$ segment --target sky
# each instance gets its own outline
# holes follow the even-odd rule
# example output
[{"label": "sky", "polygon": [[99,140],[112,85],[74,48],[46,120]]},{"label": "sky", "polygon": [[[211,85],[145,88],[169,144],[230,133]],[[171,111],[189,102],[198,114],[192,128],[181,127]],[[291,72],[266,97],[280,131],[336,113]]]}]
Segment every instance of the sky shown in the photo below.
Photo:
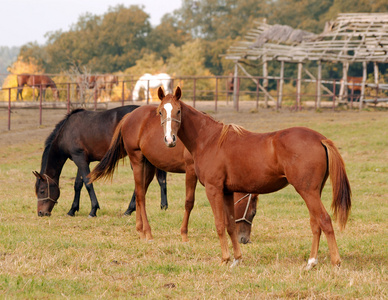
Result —
[{"label": "sky", "polygon": [[0,7],[1,11],[0,18],[0,46],[20,46],[30,42],[37,42],[42,45],[46,42],[45,33],[59,30],[68,31],[71,25],[77,23],[79,16],[88,12],[94,15],[102,15],[107,12],[109,7],[121,4],[127,7],[134,5],[144,6],[143,10],[150,15],[150,21],[153,26],[160,24],[161,18],[167,13],[171,13],[182,6],[182,0],[0,0]]}]

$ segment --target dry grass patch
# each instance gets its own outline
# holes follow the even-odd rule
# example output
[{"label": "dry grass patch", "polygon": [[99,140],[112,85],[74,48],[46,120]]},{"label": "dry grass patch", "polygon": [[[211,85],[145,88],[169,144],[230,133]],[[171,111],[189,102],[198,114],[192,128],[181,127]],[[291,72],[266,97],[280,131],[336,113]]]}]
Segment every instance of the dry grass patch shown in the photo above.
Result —
[{"label": "dry grass patch", "polygon": [[[353,192],[353,207],[347,227],[342,233],[334,225],[343,266],[339,269],[332,269],[325,237],[321,239],[318,266],[310,272],[304,272],[302,268],[308,258],[312,240],[308,211],[303,201],[292,187],[267,195],[261,195],[252,233],[252,244],[242,245],[243,261],[239,268],[232,269],[219,264],[221,252],[212,213],[202,186],[198,186],[195,205],[189,227],[189,243],[181,243],[180,230],[184,207],[184,175],[168,174],[168,193],[169,207],[167,211],[160,211],[160,192],[156,181],[151,184],[147,199],[147,210],[155,241],[150,244],[140,241],[136,232],[134,216],[123,216],[133,190],[133,179],[129,165],[120,166],[112,182],[96,182],[95,187],[101,208],[96,219],[87,218],[90,208],[90,201],[85,190],[81,194],[81,211],[73,218],[65,216],[73,199],[73,183],[76,172],[73,162],[66,163],[61,178],[61,197],[50,218],[37,218],[32,170],[39,170],[43,143],[50,130],[35,128],[33,137],[28,134],[18,142],[0,143],[0,195],[1,199],[0,222],[0,298],[119,298],[162,299],[166,298],[193,299],[251,299],[264,298],[299,299],[380,299],[387,298],[387,260],[388,170],[388,139],[387,135],[388,119],[385,112],[375,111],[320,112],[304,111],[300,113],[266,111],[237,113],[220,111],[215,117],[229,123],[240,124],[252,131],[269,131],[294,126],[307,126],[323,133],[338,145],[345,161]],[[331,201],[331,188],[328,182],[323,193],[324,206],[329,209]],[[12,139],[12,133],[0,133],[1,138]],[[14,133],[18,140],[23,130]]]}]

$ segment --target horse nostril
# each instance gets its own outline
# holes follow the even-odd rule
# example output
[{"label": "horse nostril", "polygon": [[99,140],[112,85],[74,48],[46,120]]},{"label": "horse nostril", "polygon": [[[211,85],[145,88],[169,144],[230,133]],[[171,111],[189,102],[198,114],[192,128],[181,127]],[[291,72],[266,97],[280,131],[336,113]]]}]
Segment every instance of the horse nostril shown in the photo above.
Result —
[{"label": "horse nostril", "polygon": [[173,139],[174,144],[176,142],[176,138],[174,134],[172,137]]},{"label": "horse nostril", "polygon": [[167,143],[167,139],[165,135],[164,140],[164,142]]},{"label": "horse nostril", "polygon": [[43,214],[40,210],[38,213],[38,216],[42,217],[43,215]]},{"label": "horse nostril", "polygon": [[240,239],[240,243],[245,244],[249,243],[249,239],[244,238],[246,237],[241,237]]}]

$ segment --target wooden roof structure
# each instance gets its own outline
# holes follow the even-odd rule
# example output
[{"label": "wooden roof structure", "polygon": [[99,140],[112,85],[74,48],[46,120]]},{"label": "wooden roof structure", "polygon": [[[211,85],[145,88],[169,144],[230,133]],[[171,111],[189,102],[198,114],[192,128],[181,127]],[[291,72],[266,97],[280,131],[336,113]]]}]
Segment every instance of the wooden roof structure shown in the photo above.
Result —
[{"label": "wooden roof structure", "polygon": [[297,63],[307,61],[325,61],[349,63],[356,62],[367,62],[388,63],[388,13],[344,13],[339,15],[335,21],[327,22],[324,31],[318,35],[305,31],[292,29],[291,27],[283,25],[271,25],[261,22],[257,22],[257,27],[250,30],[245,37],[245,40],[239,42],[228,49],[227,54],[223,55],[226,59],[237,61],[244,60],[261,60],[268,61],[273,60]]}]

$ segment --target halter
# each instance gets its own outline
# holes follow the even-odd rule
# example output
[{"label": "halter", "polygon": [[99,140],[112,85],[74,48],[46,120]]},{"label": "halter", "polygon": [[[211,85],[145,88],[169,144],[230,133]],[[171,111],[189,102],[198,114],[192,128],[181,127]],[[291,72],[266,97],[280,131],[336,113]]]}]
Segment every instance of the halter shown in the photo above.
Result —
[{"label": "halter", "polygon": [[49,179],[51,179],[57,186],[58,188],[58,184],[56,184],[56,182],[47,175],[45,174],[42,175],[45,176],[47,181],[48,189],[47,188],[48,192],[48,196],[44,198],[38,198],[37,200],[38,202],[48,200],[54,202],[54,205],[58,203],[58,201],[51,198],[50,195],[50,186]]},{"label": "halter", "polygon": [[165,122],[170,121],[174,121],[178,123],[182,123],[180,122],[182,121],[174,118],[168,117],[167,118],[161,121],[161,125],[163,125]]},{"label": "halter", "polygon": [[252,225],[252,222],[247,219],[246,216],[252,197],[252,194],[247,194],[234,203],[235,206],[237,204],[244,199],[249,196],[245,210],[244,214],[242,218],[238,219],[235,220],[235,223],[242,221],[244,221],[251,225]]}]

